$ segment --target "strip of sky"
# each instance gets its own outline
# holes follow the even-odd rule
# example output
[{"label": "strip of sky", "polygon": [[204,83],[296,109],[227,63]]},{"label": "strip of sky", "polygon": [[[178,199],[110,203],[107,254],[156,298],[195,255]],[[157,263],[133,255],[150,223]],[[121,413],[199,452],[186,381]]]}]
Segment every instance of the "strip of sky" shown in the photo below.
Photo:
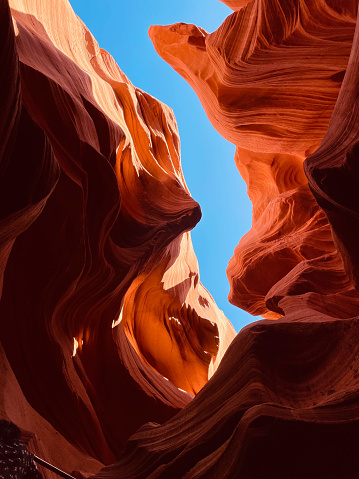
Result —
[{"label": "strip of sky", "polygon": [[237,331],[256,318],[231,305],[227,299],[229,287],[225,271],[234,249],[239,240],[251,227],[251,206],[246,193],[246,187],[237,170],[234,161],[235,147],[222,138],[211,125],[197,97],[190,86],[156,54],[147,32],[151,24],[170,24],[178,22],[193,23],[202,27],[209,32],[215,31],[231,11],[228,7],[216,0],[182,0],[178,2],[138,0],[134,3],[115,0],[70,0],[74,10],[90,29],[101,47],[110,53],[133,84],[161,100],[173,109],[177,120],[181,139],[182,165],[186,182],[194,199],[201,204],[203,218],[192,232],[193,245],[199,262],[201,281],[211,294],[219,307],[231,321]]}]

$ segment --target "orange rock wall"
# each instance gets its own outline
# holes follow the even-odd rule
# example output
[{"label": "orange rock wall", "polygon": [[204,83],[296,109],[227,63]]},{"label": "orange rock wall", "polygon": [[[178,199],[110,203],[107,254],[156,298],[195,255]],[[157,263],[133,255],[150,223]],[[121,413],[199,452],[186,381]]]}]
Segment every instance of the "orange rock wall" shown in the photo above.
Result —
[{"label": "orange rock wall", "polygon": [[[274,319],[282,316],[283,310],[275,305],[277,283],[290,283],[293,291],[323,294],[323,286],[303,278],[302,270],[311,269],[314,260],[320,269],[327,268],[328,254],[336,256],[329,223],[307,186],[308,181],[303,170],[303,159],[318,147],[327,129],[348,63],[355,27],[357,2],[310,0],[288,0],[282,4],[270,0],[249,2],[243,9],[240,1],[236,3],[238,11],[229,16],[217,30],[210,34],[193,25],[152,26],[149,32],[157,52],[190,83],[198,95],[214,127],[227,139],[237,146],[235,162],[248,187],[248,194],[253,204],[253,228],[240,241],[228,266],[227,273],[231,288],[229,301],[252,314]],[[327,295],[348,292],[347,279],[340,286],[329,281],[325,288]]]},{"label": "orange rock wall", "polygon": [[191,84],[198,95],[214,127],[227,139],[237,145],[235,161],[248,186],[248,193],[253,203],[253,227],[241,240],[227,269],[231,286],[230,301],[254,314],[261,314],[266,318],[244,328],[232,343],[216,373],[190,404],[164,425],[149,424],[142,427],[130,439],[116,462],[99,473],[96,478],[197,478],[294,479],[328,477],[356,478],[359,465],[356,444],[359,438],[359,316],[357,236],[358,204],[356,181],[358,174],[358,26],[355,33],[357,1],[323,0],[224,2],[235,10],[214,33],[209,34],[199,27],[183,24],[151,27],[149,32],[158,53]]},{"label": "orange rock wall", "polygon": [[149,30],[157,51],[194,87],[214,127],[237,147],[235,160],[253,203],[253,227],[237,246],[228,268],[232,303],[266,319],[245,327],[226,350],[235,333],[201,283],[189,233],[200,219],[200,208],[190,195],[181,172],[179,139],[173,112],[148,94],[134,87],[108,54],[102,50],[65,0],[13,0],[0,3],[3,108],[1,117],[0,184],[1,205],[0,262],[2,293],[0,305],[0,331],[2,364],[0,414],[20,424],[32,450],[69,472],[75,469],[87,475],[112,462],[95,476],[99,478],[222,478],[355,478],[359,467],[357,444],[359,436],[359,322],[356,168],[357,157],[358,35],[355,31],[357,2],[353,0],[261,0],[226,2],[235,11],[212,35],[193,25],[179,24]]},{"label": "orange rock wall", "polygon": [[[0,41],[2,96],[6,100],[1,112],[0,188],[1,204],[0,264],[2,291],[0,306],[0,334],[7,374],[2,375],[0,413],[34,436],[31,447],[49,461],[71,473],[72,468],[90,473],[113,461],[128,437],[147,421],[164,422],[189,403],[216,369],[235,332],[199,280],[199,271],[189,232],[201,218],[200,207],[192,198],[185,184],[180,165],[180,143],[174,114],[166,105],[133,86],[108,53],[101,50],[86,26],[78,19],[66,0],[11,0],[0,3]],[[17,402],[12,402],[13,391],[21,391]]]},{"label": "orange rock wall", "polygon": [[319,204],[325,212],[331,224],[334,241],[343,259],[345,270],[355,287],[359,291],[359,257],[356,239],[359,232],[357,188],[358,168],[358,106],[359,90],[358,81],[359,71],[358,67],[359,49],[358,29],[357,29],[347,69],[339,95],[328,129],[320,146],[305,162],[305,170],[309,180],[309,184]]}]

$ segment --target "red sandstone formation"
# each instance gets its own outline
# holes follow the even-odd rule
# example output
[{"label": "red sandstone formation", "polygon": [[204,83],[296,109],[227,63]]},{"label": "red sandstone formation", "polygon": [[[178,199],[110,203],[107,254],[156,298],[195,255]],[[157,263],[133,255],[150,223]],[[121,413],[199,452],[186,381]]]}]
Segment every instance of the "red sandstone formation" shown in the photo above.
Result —
[{"label": "red sandstone formation", "polygon": [[[280,2],[252,0],[244,9],[241,2],[230,2],[235,11],[213,35],[193,25],[178,24],[165,27],[151,27],[150,34],[157,52],[193,86],[213,124],[223,136],[237,145],[236,163],[248,186],[248,192],[253,204],[253,228],[239,243],[228,269],[231,286],[230,301],[254,313],[279,320],[261,321],[245,327],[232,343],[216,373],[190,404],[165,424],[147,424],[131,437],[116,463],[102,470],[95,478],[242,478],[249,479],[356,478],[359,462],[356,445],[359,438],[359,335],[358,254],[356,244],[359,211],[355,183],[358,176],[358,66],[359,32],[354,33],[357,2],[336,0],[284,0]],[[305,165],[309,187],[301,164],[308,155]]]},{"label": "red sandstone formation", "polygon": [[305,167],[306,173],[309,179],[309,184],[318,202],[328,216],[332,229],[334,241],[342,256],[346,272],[358,291],[359,289],[359,253],[357,243],[357,239],[359,231],[359,206],[357,190],[359,145],[358,140],[358,127],[359,85],[357,80],[359,76],[359,34],[357,30],[347,70],[339,96],[326,134],[318,150],[306,160]]},{"label": "red sandstone formation", "polygon": [[224,3],[233,10],[236,11],[240,10],[243,7],[247,5],[250,1],[251,0],[219,0],[223,3]]},{"label": "red sandstone formation", "polygon": [[295,313],[277,321],[262,321],[246,327],[238,335],[229,348],[217,372],[191,403],[164,425],[150,424],[142,427],[128,442],[118,461],[96,475],[96,479],[115,478],[220,478],[273,479],[329,477],[355,479],[358,470],[359,460],[356,447],[359,431],[358,389],[359,385],[358,341],[359,327],[358,320],[338,320],[301,308],[298,301]]},{"label": "red sandstone formation", "polygon": [[[217,31],[211,34],[193,25],[180,24],[151,27],[149,32],[158,53],[189,82],[198,95],[212,123],[225,138],[237,145],[236,164],[248,187],[248,194],[253,203],[253,226],[250,232],[242,238],[227,269],[231,290],[229,298],[232,303],[256,315],[260,314],[267,318],[278,318],[284,313],[273,304],[274,289],[280,280],[295,285],[301,292],[322,293],[324,286],[302,279],[298,281],[286,275],[295,274],[314,261],[322,261],[327,269],[327,254],[336,255],[327,219],[306,186],[307,182],[302,165],[306,154],[315,151],[326,132],[346,69],[354,33],[357,1],[348,2],[315,0],[276,2],[269,0],[264,2],[254,1],[227,18]],[[348,291],[347,280],[341,285],[325,285],[328,294]]]},{"label": "red sandstone formation", "polygon": [[235,160],[253,203],[253,227],[238,244],[228,269],[233,303],[251,312],[277,321],[262,320],[243,329],[232,343],[210,381],[234,333],[200,282],[189,231],[200,218],[200,209],[187,190],[180,168],[178,135],[172,110],[132,85],[108,54],[101,50],[65,0],[11,0],[11,16],[6,2],[0,2],[2,82],[5,101],[2,111],[0,190],[2,201],[0,260],[3,291],[0,306],[0,336],[3,345],[0,412],[21,425],[33,451],[69,471],[95,472],[105,463],[116,462],[98,472],[97,478],[238,478],[253,479],[354,478],[359,470],[357,443],[359,436],[359,322],[358,261],[355,236],[358,219],[356,192],[358,48],[358,33],[354,36],[357,2],[353,0],[281,0],[225,1],[235,11],[212,35],[193,25],[178,24],[149,30],[157,50],[196,90],[213,124],[223,136],[237,145]]},{"label": "red sandstone formation", "polygon": [[173,112],[165,105],[132,85],[108,53],[100,49],[88,29],[76,16],[66,0],[12,0],[0,2],[2,85],[0,172],[1,217],[0,250],[0,268],[3,285],[0,306],[0,331],[2,363],[0,413],[18,424],[29,437],[32,450],[69,473],[73,468],[88,474],[113,461],[128,437],[147,421],[164,422],[189,403],[216,369],[235,333],[233,328],[199,281],[199,272],[189,233],[201,217],[200,207],[190,196],[181,171],[179,137]]},{"label": "red sandstone formation", "polygon": [[326,131],[346,68],[354,34],[356,11],[356,1],[288,0],[281,2],[270,0],[254,0],[239,11],[230,15],[216,31],[210,34],[198,26],[181,23],[169,26],[151,26],[149,33],[157,52],[179,73],[188,81],[199,97],[212,124],[227,140],[242,148],[256,152],[290,154],[302,156],[318,147]]}]

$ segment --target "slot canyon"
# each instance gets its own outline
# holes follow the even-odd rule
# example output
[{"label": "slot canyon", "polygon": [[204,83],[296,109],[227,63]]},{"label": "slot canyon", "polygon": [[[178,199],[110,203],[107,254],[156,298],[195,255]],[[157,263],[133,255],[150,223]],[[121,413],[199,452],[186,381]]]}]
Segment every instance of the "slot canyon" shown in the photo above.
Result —
[{"label": "slot canyon", "polygon": [[[230,478],[235,479],[355,479],[359,478],[359,115],[359,29],[357,23],[358,0],[220,0],[233,10],[213,34],[194,24],[151,25],[148,34],[158,55],[192,86],[215,130],[237,148],[234,161],[252,202],[252,228],[238,242],[227,268],[230,303],[259,318],[237,332],[202,283],[190,232],[201,219],[201,206],[191,196],[182,171],[179,133],[173,109],[133,84],[108,52],[103,50],[67,0],[0,0],[1,107],[0,112],[0,417],[18,424],[29,451],[77,478],[116,479]],[[41,468],[44,479],[56,479],[57,475]],[[241,205],[228,204],[228,211]]]}]

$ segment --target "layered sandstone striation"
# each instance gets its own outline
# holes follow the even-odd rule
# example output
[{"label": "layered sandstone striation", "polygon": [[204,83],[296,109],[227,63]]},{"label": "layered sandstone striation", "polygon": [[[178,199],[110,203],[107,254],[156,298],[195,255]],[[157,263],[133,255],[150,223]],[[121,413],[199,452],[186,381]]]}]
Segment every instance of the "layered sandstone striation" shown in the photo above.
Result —
[{"label": "layered sandstone striation", "polygon": [[202,27],[181,23],[168,26],[150,26],[149,34],[159,55],[173,67],[195,90],[212,124],[227,140],[244,149],[264,153],[277,153],[304,156],[318,147],[327,128],[347,65],[354,33],[356,14],[356,0],[327,2],[323,0],[287,0],[283,3],[271,0],[256,0],[229,16],[215,32],[208,34]]},{"label": "layered sandstone striation", "polygon": [[231,303],[267,318],[244,328],[226,350],[235,332],[201,284],[189,232],[200,219],[200,209],[189,193],[181,171],[179,138],[173,112],[153,97],[133,86],[108,53],[104,52],[65,0],[13,0],[0,3],[3,104],[1,119],[0,173],[1,217],[0,250],[2,371],[0,413],[21,426],[32,450],[70,473],[73,468],[87,475],[98,471],[97,478],[292,478],[355,478],[359,467],[357,444],[359,436],[359,326],[358,263],[356,243],[358,216],[356,185],[358,146],[358,65],[359,31],[355,32],[357,0],[275,0],[225,1],[234,11],[212,35],[193,25],[179,24],[149,29],[156,49],[195,89],[214,127],[237,147],[235,161],[253,204],[253,227],[237,246],[228,268]]},{"label": "layered sandstone striation", "polygon": [[243,328],[232,343],[216,373],[190,404],[165,424],[147,424],[131,437],[116,463],[102,470],[96,477],[102,479],[114,477],[129,478],[279,478],[356,477],[359,465],[355,444],[359,437],[359,315],[357,234],[358,224],[358,195],[355,187],[358,174],[358,65],[359,29],[355,32],[357,1],[313,0],[255,1],[247,2],[224,2],[235,10],[214,33],[209,34],[199,27],[183,24],[150,27],[150,36],[158,53],[194,87],[215,129],[237,146],[235,161],[248,186],[248,193],[253,203],[253,227],[239,242],[227,271],[231,285],[230,301],[254,314],[262,314],[266,319]]},{"label": "layered sandstone striation", "polygon": [[[303,160],[318,147],[327,130],[346,70],[354,36],[357,2],[313,0],[300,1],[288,0],[283,4],[269,0],[251,2],[228,17],[216,32],[209,34],[195,25],[180,24],[151,27],[149,33],[157,52],[190,83],[198,95],[212,124],[228,140],[237,145],[235,162],[248,187],[248,194],[253,204],[253,226],[249,233],[242,238],[228,266],[227,273],[231,288],[229,298],[232,303],[255,315],[278,319],[284,312],[273,303],[277,286],[281,281],[302,293],[335,294],[342,292],[345,296],[350,288],[346,281],[339,284],[329,280],[325,287],[316,281],[307,281],[308,272],[300,271],[316,263],[320,270],[327,270],[328,256],[337,256],[328,220],[309,190],[303,168]],[[242,2],[235,2],[239,8]]]},{"label": "layered sandstone striation", "polygon": [[0,413],[20,426],[29,439],[32,450],[68,472],[75,468],[88,474],[113,461],[128,437],[147,421],[164,422],[188,404],[213,374],[236,332],[199,281],[199,271],[189,232],[200,219],[201,211],[187,189],[180,166],[180,145],[176,121],[171,109],[132,84],[108,53],[102,50],[66,0],[12,0],[0,2],[0,43],[2,91],[0,165],[1,226],[0,239],[1,318],[0,331],[2,363]]},{"label": "layered sandstone striation", "polygon": [[346,272],[358,291],[359,289],[359,255],[357,245],[357,239],[359,231],[359,211],[357,193],[359,143],[358,142],[358,125],[359,85],[357,80],[359,76],[358,62],[359,58],[359,40],[357,31],[344,80],[328,129],[320,146],[305,162],[305,168],[309,181],[310,186],[319,204],[325,212],[332,226],[333,238],[343,260]]},{"label": "layered sandstone striation", "polygon": [[272,479],[330,477],[355,477],[359,464],[356,443],[359,433],[358,378],[358,319],[338,320],[309,310],[298,301],[295,312],[277,321],[264,320],[244,328],[232,343],[216,373],[190,404],[164,425],[148,424],[131,437],[116,463],[105,468],[96,475],[96,479],[119,478],[229,478]]}]

